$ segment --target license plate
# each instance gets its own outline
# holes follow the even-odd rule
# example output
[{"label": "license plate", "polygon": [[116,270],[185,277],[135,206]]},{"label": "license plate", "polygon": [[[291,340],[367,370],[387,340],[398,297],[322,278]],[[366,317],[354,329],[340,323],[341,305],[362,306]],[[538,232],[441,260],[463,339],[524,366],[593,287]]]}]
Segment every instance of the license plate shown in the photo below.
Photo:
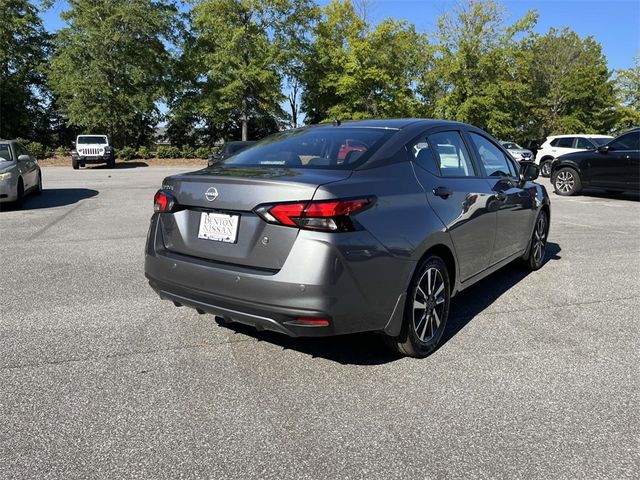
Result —
[{"label": "license plate", "polygon": [[228,243],[236,243],[239,220],[239,215],[231,215],[215,213],[202,212],[199,227],[198,238]]}]

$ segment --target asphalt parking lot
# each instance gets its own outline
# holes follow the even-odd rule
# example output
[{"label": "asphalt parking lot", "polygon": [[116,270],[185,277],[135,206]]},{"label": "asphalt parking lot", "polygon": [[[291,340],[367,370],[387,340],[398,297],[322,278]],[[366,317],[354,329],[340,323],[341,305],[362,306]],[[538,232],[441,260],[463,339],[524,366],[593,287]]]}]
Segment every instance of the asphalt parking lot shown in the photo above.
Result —
[{"label": "asphalt parking lot", "polygon": [[218,327],[211,317],[159,300],[144,280],[143,249],[154,193],[164,176],[181,169],[149,167],[117,170],[56,168],[43,169],[45,191],[41,197],[28,199],[22,211],[0,211],[0,478],[336,478],[636,478],[639,470],[640,406],[640,202],[637,195],[609,198],[594,194],[562,199],[552,193],[552,215],[547,262],[540,271],[528,274],[509,266],[454,299],[445,344],[426,360],[401,358],[387,352],[378,336],[371,334],[322,339],[292,339],[243,327]]}]

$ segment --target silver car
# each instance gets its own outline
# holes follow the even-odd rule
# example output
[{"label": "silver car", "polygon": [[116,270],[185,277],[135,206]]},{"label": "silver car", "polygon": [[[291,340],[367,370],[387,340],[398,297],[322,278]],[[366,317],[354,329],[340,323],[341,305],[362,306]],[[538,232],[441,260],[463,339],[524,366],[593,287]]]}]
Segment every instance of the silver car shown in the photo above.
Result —
[{"label": "silver car", "polygon": [[505,142],[501,142],[502,146],[508,150],[512,154],[516,160],[521,161],[534,161],[534,156],[532,151],[524,148],[514,142],[507,141]]},{"label": "silver car", "polygon": [[167,177],[156,194],[146,248],[145,275],[160,297],[216,316],[219,323],[238,322],[294,336],[323,336],[368,331],[382,332],[391,346],[403,354],[422,357],[436,349],[446,326],[452,296],[516,259],[535,271],[543,265],[550,217],[549,197],[543,186],[534,183],[539,168],[530,162],[519,166],[496,139],[476,127],[456,122],[408,119],[404,120],[374,120],[308,127],[275,134],[213,166],[203,170]]},{"label": "silver car", "polygon": [[38,194],[42,193],[42,177],[41,170],[35,157],[21,144],[14,140],[0,140],[0,203],[9,202],[15,202],[19,207],[27,194],[32,192]]}]

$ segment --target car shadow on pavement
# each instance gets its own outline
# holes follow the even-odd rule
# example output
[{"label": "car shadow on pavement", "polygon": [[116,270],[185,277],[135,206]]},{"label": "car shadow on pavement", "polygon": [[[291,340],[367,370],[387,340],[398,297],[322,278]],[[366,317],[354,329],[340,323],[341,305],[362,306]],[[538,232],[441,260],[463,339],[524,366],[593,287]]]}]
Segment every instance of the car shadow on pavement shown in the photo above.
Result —
[{"label": "car shadow on pavement", "polygon": [[[294,350],[317,358],[321,358],[347,365],[379,365],[389,363],[404,357],[391,351],[385,344],[382,335],[374,333],[364,333],[321,338],[293,338],[267,331],[259,332],[255,328],[236,323],[222,325],[236,333],[252,337],[258,341],[268,342],[279,346],[286,350]],[[488,307],[498,298],[531,273],[516,264],[512,264],[503,268],[456,296],[452,302],[448,323],[439,347],[440,348],[466,326],[474,318]],[[547,253],[545,263],[561,259],[559,255],[561,249],[558,244],[550,242],[547,245]]]},{"label": "car shadow on pavement", "polygon": [[594,190],[592,191],[587,189],[580,193],[580,196],[596,198],[608,199],[613,200],[622,200],[629,201],[640,202],[640,192],[633,192],[609,193],[598,190]]},{"label": "car shadow on pavement", "polygon": [[[32,210],[57,207],[74,204],[84,199],[90,198],[100,194],[97,190],[82,188],[45,188],[40,195],[30,195],[24,198],[22,206],[18,210]],[[6,210],[15,210],[16,208],[13,204]],[[5,206],[2,205],[1,209],[5,211]]]},{"label": "car shadow on pavement", "polygon": [[[128,169],[146,167],[150,166],[146,162],[140,161],[127,161],[125,162],[116,162],[114,168],[115,169]],[[107,165],[103,164],[98,165],[84,167],[88,170],[94,170],[111,169]]]}]

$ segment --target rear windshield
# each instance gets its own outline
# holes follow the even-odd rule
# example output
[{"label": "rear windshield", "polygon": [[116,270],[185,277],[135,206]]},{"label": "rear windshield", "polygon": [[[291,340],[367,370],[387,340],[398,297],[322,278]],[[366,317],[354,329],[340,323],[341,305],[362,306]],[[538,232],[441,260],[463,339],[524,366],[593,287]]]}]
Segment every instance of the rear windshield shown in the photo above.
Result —
[{"label": "rear windshield", "polygon": [[242,166],[316,168],[345,169],[350,170],[361,164],[395,132],[392,130],[365,128],[333,127],[314,127],[287,131],[272,135],[257,143],[250,148],[241,151],[225,160],[223,164],[229,166]]},{"label": "rear windshield", "polygon": [[77,140],[78,145],[79,144],[106,144],[107,142],[106,137],[102,136],[79,136]]}]

